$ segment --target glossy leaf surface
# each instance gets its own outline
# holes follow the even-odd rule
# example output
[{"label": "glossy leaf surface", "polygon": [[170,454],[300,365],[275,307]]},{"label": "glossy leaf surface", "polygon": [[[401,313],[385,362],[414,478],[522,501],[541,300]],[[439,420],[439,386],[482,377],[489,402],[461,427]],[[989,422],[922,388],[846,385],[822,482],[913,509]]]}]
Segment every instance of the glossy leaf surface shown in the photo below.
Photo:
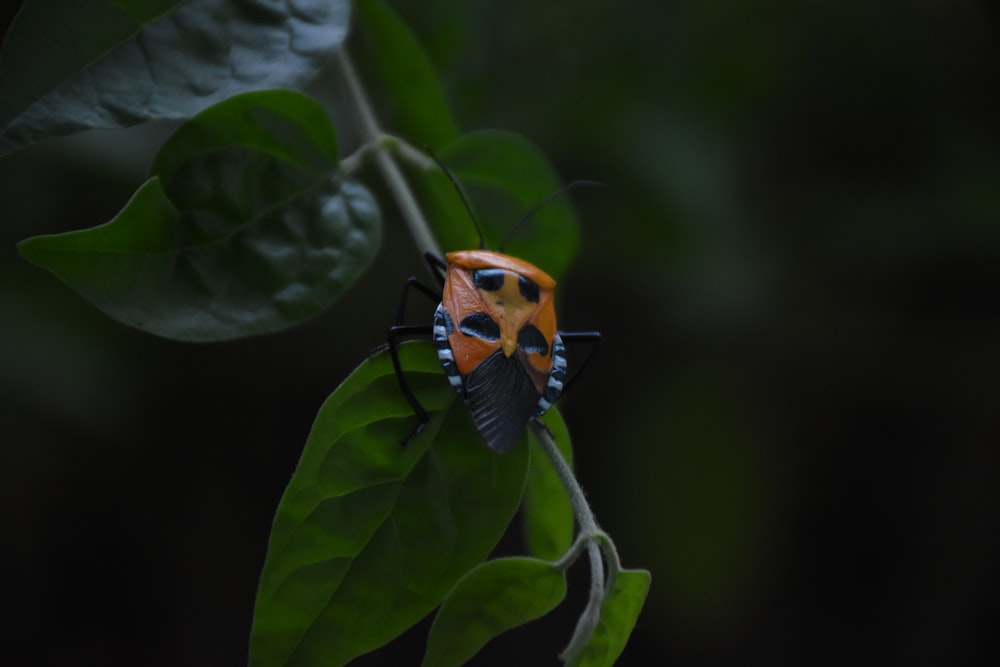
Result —
[{"label": "glossy leaf surface", "polygon": [[378,246],[380,226],[377,206],[365,188],[340,176],[334,134],[324,110],[309,98],[290,91],[267,91],[236,96],[197,115],[166,141],[155,162],[152,177],[112,221],[92,229],[29,239],[19,246],[26,259],[45,267],[115,319],[165,337],[194,341],[214,341],[279,330],[305,320],[329,306],[368,264]]},{"label": "glossy leaf surface", "polygon": [[651,579],[650,572],[643,570],[623,570],[617,574],[613,590],[606,598],[602,607],[600,620],[583,650],[578,662],[570,662],[567,664],[583,667],[611,667],[622,653],[635,625],[649,590]]},{"label": "glossy leaf surface", "polygon": [[562,601],[566,593],[565,573],[548,562],[531,558],[515,557],[490,561],[479,566],[464,576],[446,598],[433,624],[423,665],[427,667],[450,667],[464,664],[477,653],[490,640],[505,631],[540,617],[549,612]]},{"label": "glossy leaf surface", "polygon": [[61,2],[26,0],[7,35],[0,57],[0,155],[37,140],[87,129],[124,127],[148,120],[186,118],[228,97],[248,91],[301,85],[316,74],[346,35],[351,7],[347,0],[298,0],[294,3],[245,0],[162,0],[146,1],[79,0]]},{"label": "glossy leaf surface", "polygon": [[401,346],[401,358],[411,386],[432,417],[424,432],[404,448],[400,443],[417,422],[399,388],[388,353],[383,352],[362,363],[329,398],[319,412],[296,472],[279,505],[259,589],[251,641],[251,665],[338,665],[388,642],[437,606],[458,579],[487,556],[505,530],[521,498],[529,453],[524,441],[502,456],[488,449],[474,429],[464,404],[455,395],[442,373],[433,345],[413,343]]}]

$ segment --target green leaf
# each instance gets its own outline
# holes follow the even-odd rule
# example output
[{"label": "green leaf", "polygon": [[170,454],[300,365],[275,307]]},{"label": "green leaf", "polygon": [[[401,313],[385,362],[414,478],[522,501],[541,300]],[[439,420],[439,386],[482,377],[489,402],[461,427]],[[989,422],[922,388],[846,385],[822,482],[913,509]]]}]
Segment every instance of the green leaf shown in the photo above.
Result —
[{"label": "green leaf", "polygon": [[400,443],[417,422],[397,383],[389,356],[385,351],[363,362],[328,399],[318,414],[297,469],[278,507],[259,589],[250,646],[250,665],[338,665],[387,643],[437,606],[461,575],[484,560],[500,538],[521,499],[529,451],[523,443],[505,454],[492,453],[474,429],[464,404],[454,394],[444,376],[432,344],[412,343],[401,346],[401,360],[409,383],[432,418],[422,434],[403,447]]},{"label": "green leaf", "polygon": [[437,149],[458,136],[459,131],[432,65],[413,33],[388,5],[380,0],[358,0],[356,4],[361,38],[359,63],[372,65],[388,99],[389,124],[396,132]]},{"label": "green leaf", "polygon": [[617,573],[612,590],[603,603],[600,620],[583,650],[579,660],[568,664],[581,667],[609,667],[613,665],[622,652],[635,625],[648,592],[651,581],[650,572],[643,570],[623,570]]},{"label": "green leaf", "polygon": [[189,341],[214,341],[279,330],[310,318],[328,307],[364,269],[378,248],[380,226],[377,206],[365,188],[340,176],[334,134],[324,109],[303,95],[289,91],[266,91],[235,96],[197,115],[166,141],[154,163],[153,176],[111,222],[91,229],[29,239],[19,245],[23,257],[49,270],[115,319],[162,336]]},{"label": "green leaf", "polygon": [[[531,209],[556,192],[562,186],[548,161],[538,148],[521,136],[505,131],[485,130],[464,135],[440,150],[439,156],[460,183],[486,236],[485,247],[503,251],[531,262],[558,280],[568,267],[579,246],[578,224],[569,202],[570,193],[556,197],[533,213],[507,238],[508,233]],[[446,251],[481,247],[475,226],[461,202],[454,187],[440,170],[434,169],[415,179],[428,209],[428,216],[439,242]]]},{"label": "green leaf", "polygon": [[[522,508],[524,516],[526,540],[529,552],[534,556],[546,560],[556,560],[568,550],[573,540],[574,517],[569,497],[552,464],[533,436],[529,439],[531,446],[531,455]],[[544,420],[552,433],[554,441],[568,464],[572,465],[573,458],[570,437],[564,421],[555,407],[546,412]]]},{"label": "green leaf", "polygon": [[148,120],[187,118],[216,102],[245,91],[298,86],[314,76],[346,35],[351,7],[347,0],[298,0],[294,3],[241,0],[26,0],[10,29],[0,53],[0,155],[43,138],[58,136],[86,129],[124,127]]},{"label": "green leaf", "polygon": [[490,640],[505,631],[545,615],[560,603],[566,594],[566,580],[563,572],[551,563],[530,558],[517,557],[494,560],[484,563],[466,574],[456,585],[445,600],[432,626],[423,663],[424,667],[446,667],[462,665],[471,658]]}]

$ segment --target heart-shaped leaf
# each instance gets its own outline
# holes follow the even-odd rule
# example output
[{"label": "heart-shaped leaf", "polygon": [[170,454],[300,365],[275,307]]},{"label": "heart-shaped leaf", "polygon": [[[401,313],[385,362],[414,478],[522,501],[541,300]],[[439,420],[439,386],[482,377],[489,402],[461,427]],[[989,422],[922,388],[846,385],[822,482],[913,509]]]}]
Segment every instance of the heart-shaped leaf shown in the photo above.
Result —
[{"label": "heart-shaped leaf", "polygon": [[186,118],[223,99],[247,91],[299,86],[315,75],[347,34],[350,11],[349,0],[298,0],[294,3],[245,0],[150,0],[146,1],[78,0],[63,2],[26,0],[7,34],[0,56],[0,155],[32,142],[85,129],[124,127],[148,120]]},{"label": "heart-shaped leaf", "polygon": [[487,556],[504,532],[521,498],[529,453],[524,441],[502,456],[489,449],[474,429],[464,404],[458,400],[443,374],[433,346],[421,342],[402,345],[399,353],[410,385],[432,418],[422,433],[404,447],[400,444],[417,422],[398,385],[388,354],[383,352],[362,363],[329,398],[319,412],[296,471],[277,510],[257,600],[250,650],[250,665],[340,665],[391,640],[437,606],[458,579]]},{"label": "heart-shaped leaf", "polygon": [[505,631],[545,615],[561,602],[567,592],[564,572],[547,561],[529,558],[515,557],[495,560],[483,563],[460,579],[443,603],[432,627],[423,663],[424,667],[456,667],[464,664],[490,640]]},{"label": "heart-shaped leaf", "polygon": [[20,244],[21,255],[51,271],[116,320],[166,337],[192,341],[214,341],[279,330],[300,322],[326,309],[367,266],[379,244],[380,226],[377,206],[366,189],[340,176],[336,140],[325,111],[308,97],[289,91],[265,91],[241,95],[209,108],[184,125],[165,143],[155,161],[152,177],[111,222],[88,230],[32,238]]}]

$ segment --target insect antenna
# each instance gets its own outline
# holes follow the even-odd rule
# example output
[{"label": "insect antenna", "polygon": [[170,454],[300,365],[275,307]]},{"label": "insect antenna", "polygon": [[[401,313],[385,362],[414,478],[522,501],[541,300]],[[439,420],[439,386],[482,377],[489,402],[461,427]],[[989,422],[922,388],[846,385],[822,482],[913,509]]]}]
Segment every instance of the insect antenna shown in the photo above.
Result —
[{"label": "insect antenna", "polygon": [[424,144],[418,144],[426,154],[430,156],[450,181],[456,190],[474,225],[480,240],[480,249],[485,249],[485,237],[481,226],[475,215],[468,199],[458,181],[444,163],[434,152],[430,147]]},{"label": "insect antenna", "polygon": [[602,187],[605,185],[599,181],[587,180],[576,180],[561,187],[546,197],[536,204],[520,217],[507,231],[502,239],[498,249],[499,252],[503,252],[505,245],[515,233],[519,230],[522,225],[543,207],[554,199],[563,195],[573,188],[580,186],[591,186]]}]

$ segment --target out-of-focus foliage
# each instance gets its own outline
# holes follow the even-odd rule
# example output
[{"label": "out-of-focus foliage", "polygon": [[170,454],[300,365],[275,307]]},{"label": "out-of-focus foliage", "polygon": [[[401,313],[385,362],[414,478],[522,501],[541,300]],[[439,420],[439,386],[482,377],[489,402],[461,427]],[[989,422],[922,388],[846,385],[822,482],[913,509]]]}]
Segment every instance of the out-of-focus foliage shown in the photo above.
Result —
[{"label": "out-of-focus foliage", "polygon": [[205,108],[241,92],[300,85],[313,78],[347,33],[350,3],[345,0],[304,0],[292,5],[265,5],[237,0],[155,0],[143,2],[80,0],[73,2],[25,1],[16,18],[16,28],[5,35],[0,58],[0,87],[5,92],[0,103],[0,155],[40,140],[88,129],[127,127],[148,120],[187,118]]},{"label": "out-of-focus foliage", "polygon": [[373,258],[380,239],[379,210],[368,191],[341,174],[334,131],[323,108],[308,97],[291,91],[276,90],[241,94],[214,105],[187,122],[163,144],[154,161],[150,177],[111,222],[89,229],[28,239],[18,246],[23,257],[49,270],[117,321],[165,337],[195,342],[212,342],[285,329],[329,308]]},{"label": "out-of-focus foliage", "polygon": [[[582,255],[559,285],[562,326],[603,330],[602,351],[563,405],[583,485],[629,564],[648,565],[657,579],[620,665],[835,664],[849,662],[969,664],[996,652],[988,621],[998,586],[997,422],[1000,267],[999,17],[988,3],[726,1],[526,2],[399,0],[393,3],[430,52],[462,129],[505,127],[528,137],[553,159],[562,179],[597,178],[609,186],[569,197],[583,222]],[[51,278],[17,258],[13,244],[29,235],[86,227],[111,218],[145,174],[154,149],[145,131],[131,130],[32,147],[0,161],[0,335],[5,434],[0,470],[9,552],[21,573],[8,590],[10,651],[30,650],[36,659],[99,659],[105,664],[234,662],[243,650],[271,517],[320,402],[385,333],[403,280],[424,267],[406,242],[384,243],[374,267],[334,310],[288,333],[221,346],[192,346],[156,340],[107,321]],[[529,643],[550,661],[582,603],[571,596],[552,618],[513,631],[489,644],[492,661],[508,665]],[[421,653],[423,632],[397,647],[399,663]],[[107,601],[107,615],[93,614],[94,599]],[[384,237],[406,234],[390,220]]]}]

